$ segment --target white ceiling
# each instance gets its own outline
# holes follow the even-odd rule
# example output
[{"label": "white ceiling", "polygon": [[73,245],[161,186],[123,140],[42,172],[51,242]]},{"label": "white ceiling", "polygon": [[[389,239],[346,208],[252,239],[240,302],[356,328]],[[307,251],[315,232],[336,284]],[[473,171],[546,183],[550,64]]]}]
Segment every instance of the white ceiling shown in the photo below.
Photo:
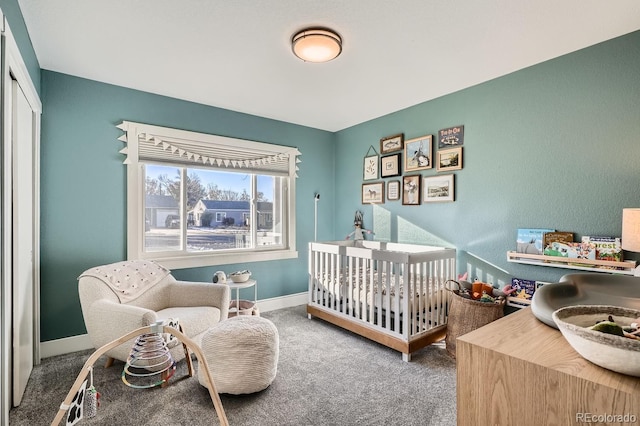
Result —
[{"label": "white ceiling", "polygon": [[[640,29],[640,0],[210,0],[18,0],[41,68],[94,80],[321,129],[335,131],[516,71],[525,67]],[[324,64],[304,63],[291,53],[290,40],[294,33],[310,25],[334,28],[343,38],[343,54],[335,60]]]}]

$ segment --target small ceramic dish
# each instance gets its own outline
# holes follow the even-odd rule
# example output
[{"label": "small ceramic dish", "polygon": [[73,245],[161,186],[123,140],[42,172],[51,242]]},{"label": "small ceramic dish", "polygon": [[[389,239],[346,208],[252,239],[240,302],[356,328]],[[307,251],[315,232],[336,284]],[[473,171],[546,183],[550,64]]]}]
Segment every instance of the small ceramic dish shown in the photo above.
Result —
[{"label": "small ceramic dish", "polygon": [[562,308],[553,312],[552,317],[562,334],[569,343],[582,357],[595,364],[607,369],[628,375],[640,377],[640,341],[629,338],[588,329],[597,322],[605,320],[611,315],[617,325],[625,327],[636,321],[640,316],[640,310],[631,309],[606,305],[577,305]]}]

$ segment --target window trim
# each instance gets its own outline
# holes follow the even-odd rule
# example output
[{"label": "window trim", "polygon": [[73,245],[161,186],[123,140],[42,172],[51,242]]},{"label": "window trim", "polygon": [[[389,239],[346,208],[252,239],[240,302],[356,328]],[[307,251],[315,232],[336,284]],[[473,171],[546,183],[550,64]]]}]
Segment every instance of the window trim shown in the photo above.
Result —
[{"label": "window trim", "polygon": [[[176,269],[241,263],[278,260],[297,258],[296,242],[295,187],[300,153],[297,148],[206,134],[127,121],[123,121],[117,127],[125,132],[119,139],[128,145],[119,152],[127,156],[124,162],[127,166],[127,260],[142,259],[157,261],[169,269]],[[151,134],[158,137],[196,141],[204,146],[208,144],[227,144],[231,146],[268,152],[278,155],[283,154],[288,157],[288,174],[286,175],[284,200],[288,207],[283,213],[283,222],[287,229],[287,237],[282,247],[274,249],[264,248],[229,250],[222,252],[144,252],[144,219],[144,204],[145,192],[143,162],[139,160],[139,138]],[[197,167],[197,163],[186,160],[179,167]],[[182,236],[186,242],[186,227],[182,226]],[[186,206],[182,205],[182,216],[186,218]],[[269,174],[264,172],[247,170],[247,172]],[[228,166],[227,170],[234,170]]]}]

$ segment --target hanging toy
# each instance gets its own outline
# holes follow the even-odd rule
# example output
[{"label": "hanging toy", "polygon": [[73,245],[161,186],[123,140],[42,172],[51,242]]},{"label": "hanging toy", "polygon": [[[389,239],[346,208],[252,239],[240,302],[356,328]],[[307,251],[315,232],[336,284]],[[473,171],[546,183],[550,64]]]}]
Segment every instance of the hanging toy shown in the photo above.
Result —
[{"label": "hanging toy", "polygon": [[87,389],[86,400],[87,404],[86,413],[88,418],[95,417],[97,413],[97,409],[101,403],[99,401],[100,397],[100,393],[96,389],[93,384],[93,367],[90,367],[90,379],[89,388]]},{"label": "hanging toy", "polygon": [[355,213],[354,224],[355,230],[346,236],[346,240],[349,240],[352,236],[354,241],[365,240],[364,233],[376,235],[371,230],[367,230],[362,227],[363,223],[363,213],[358,210]]},{"label": "hanging toy", "polygon": [[79,389],[74,396],[72,401],[70,405],[61,404],[60,408],[67,411],[67,417],[65,425],[68,426],[72,426],[76,424],[82,420],[84,416],[84,404],[86,392],[87,380],[85,380],[82,384]]}]

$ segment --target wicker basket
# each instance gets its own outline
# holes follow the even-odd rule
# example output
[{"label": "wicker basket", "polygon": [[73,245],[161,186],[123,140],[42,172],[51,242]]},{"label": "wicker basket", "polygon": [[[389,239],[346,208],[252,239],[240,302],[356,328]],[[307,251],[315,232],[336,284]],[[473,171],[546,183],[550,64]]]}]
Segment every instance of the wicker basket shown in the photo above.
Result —
[{"label": "wicker basket", "polygon": [[237,315],[251,315],[260,316],[258,308],[256,303],[252,301],[240,299],[237,304],[237,300],[232,300],[230,303],[228,317],[233,317]]},{"label": "wicker basket", "polygon": [[[456,339],[461,336],[483,326],[504,316],[505,299],[498,303],[487,303],[465,298],[459,295],[460,283],[449,279],[446,284],[446,289],[452,293],[450,306],[448,316],[447,331],[445,339],[445,344],[447,352],[455,358],[456,354]],[[449,288],[449,284],[457,285],[457,289],[453,290]]]}]

